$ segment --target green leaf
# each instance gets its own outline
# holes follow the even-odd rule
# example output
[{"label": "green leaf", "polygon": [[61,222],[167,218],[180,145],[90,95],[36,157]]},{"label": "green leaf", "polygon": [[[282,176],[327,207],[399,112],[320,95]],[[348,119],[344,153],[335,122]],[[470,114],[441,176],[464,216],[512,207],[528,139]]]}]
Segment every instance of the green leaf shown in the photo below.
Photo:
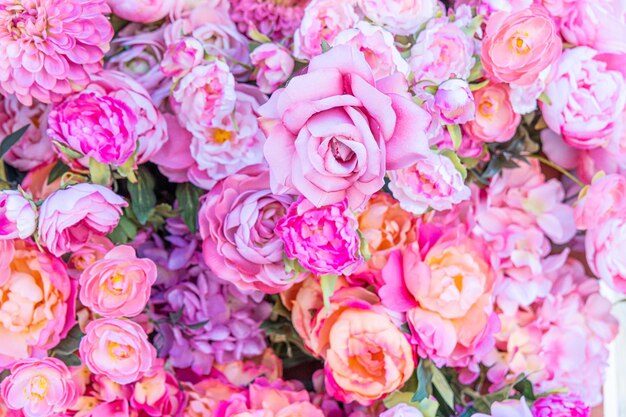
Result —
[{"label": "green leaf", "polygon": [[108,186],[111,180],[111,171],[109,166],[101,163],[90,157],[89,165],[89,169],[91,181],[96,184],[99,184],[104,186]]},{"label": "green leaf", "polygon": [[449,149],[445,149],[441,151],[441,154],[449,158],[452,162],[455,167],[461,174],[464,181],[467,177],[467,170],[456,153]]},{"label": "green leaf", "polygon": [[418,386],[417,390],[412,398],[412,401],[417,402],[423,401],[424,399],[428,398],[431,388],[432,374],[430,371],[430,365],[427,360],[421,359],[418,364],[417,370],[417,374]]},{"label": "green leaf", "polygon": [[56,162],[49,174],[47,184],[51,184],[52,183],[59,178],[64,174],[70,170],[70,168],[66,165],[59,159]]},{"label": "green leaf", "polygon": [[514,385],[514,389],[518,392],[524,397],[528,400],[534,401],[536,398],[534,392],[532,383],[526,378],[521,380],[521,381]]},{"label": "green leaf", "polygon": [[117,172],[123,177],[128,179],[129,183],[136,183],[138,180],[135,174],[134,168],[136,164],[136,156],[134,155],[129,158],[121,165],[116,167]]},{"label": "green leaf", "polygon": [[491,410],[491,405],[495,402],[499,402],[508,399],[511,391],[511,385],[507,385],[502,389],[491,394],[480,397],[475,399],[473,406],[478,412],[489,414]]},{"label": "green leaf", "polygon": [[483,67],[482,62],[480,58],[477,58],[475,64],[471,70],[470,75],[467,81],[469,82],[473,82],[481,78],[483,74]]},{"label": "green leaf", "polygon": [[326,40],[322,38],[321,43],[322,52],[324,53],[327,52],[331,49],[331,47]]},{"label": "green leaf", "polygon": [[138,171],[137,183],[128,182],[128,189],[131,199],[131,207],[141,225],[145,225],[149,218],[151,213],[155,207],[157,200],[154,190],[155,184],[155,180],[148,170],[144,167],[140,167]]},{"label": "green leaf", "polygon": [[29,128],[30,124],[27,124],[16,131],[10,134],[4,138],[0,144],[0,158],[2,158],[19,139],[24,135],[28,128]]},{"label": "green leaf", "polygon": [[441,371],[433,365],[432,363],[430,367],[432,374],[432,383],[435,388],[439,393],[442,398],[449,407],[454,410],[454,394],[447,380]]},{"label": "green leaf", "polygon": [[549,106],[553,105],[551,100],[545,92],[542,92],[538,98],[539,101]]},{"label": "green leaf", "polygon": [[472,91],[476,91],[488,85],[490,81],[489,80],[485,80],[479,83],[471,84],[470,85],[470,90]]},{"label": "green leaf", "polygon": [[471,406],[467,408],[458,416],[461,417],[469,417],[477,413],[477,412],[478,411]]},{"label": "green leaf", "polygon": [[55,354],[54,357],[60,360],[67,366],[80,366],[82,362],[78,355],[71,353],[73,354],[66,354],[68,355],[60,354]]},{"label": "green leaf", "polygon": [[77,323],[70,330],[66,336],[53,350],[55,352],[59,354],[68,355],[73,353],[77,351],[81,340],[84,334]]},{"label": "green leaf", "polygon": [[337,276],[328,274],[329,275],[324,275],[320,276],[320,282],[323,296],[324,304],[325,308],[329,309],[330,303],[330,299],[334,292],[337,279]]},{"label": "green leaf", "polygon": [[72,159],[75,159],[82,158],[84,155],[64,145],[57,141],[52,141],[52,142],[61,152],[67,156]]},{"label": "green leaf", "polygon": [[120,221],[117,226],[112,232],[107,235],[110,240],[117,245],[124,244],[134,239],[138,231],[138,227],[136,223],[132,220],[134,217],[131,211],[127,207],[124,210],[124,215],[120,219]]},{"label": "green leaf", "polygon": [[462,142],[462,138],[461,129],[459,125],[446,125],[448,131],[450,135],[455,150],[459,148]]},{"label": "green leaf", "polygon": [[197,229],[199,201],[203,193],[203,190],[188,182],[177,185],[176,195],[182,219],[192,233],[196,233]]}]

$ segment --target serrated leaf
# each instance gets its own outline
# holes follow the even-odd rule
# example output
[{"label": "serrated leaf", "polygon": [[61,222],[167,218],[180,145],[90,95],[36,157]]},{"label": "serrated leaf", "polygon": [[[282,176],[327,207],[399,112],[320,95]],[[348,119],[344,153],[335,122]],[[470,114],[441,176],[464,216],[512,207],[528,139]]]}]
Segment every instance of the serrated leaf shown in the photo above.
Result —
[{"label": "serrated leaf", "polygon": [[14,145],[20,140],[30,126],[30,124],[27,124],[16,131],[10,134],[4,138],[0,144],[0,159],[10,150],[10,148]]},{"label": "serrated leaf", "polygon": [[155,207],[157,201],[155,193],[154,193],[155,181],[153,177],[145,167],[140,167],[138,171],[137,182],[133,183],[129,181],[128,185],[128,189],[131,199],[131,207],[139,222],[143,225],[145,225],[149,218],[151,213]]},{"label": "serrated leaf", "polygon": [[90,157],[89,164],[89,171],[91,180],[93,183],[105,186],[108,186],[111,180],[111,171],[109,166],[101,163]]},{"label": "serrated leaf", "polygon": [[441,371],[432,363],[430,367],[432,375],[432,383],[434,387],[439,393],[442,398],[449,407],[454,410],[454,394],[447,380]]},{"label": "serrated leaf", "polygon": [[177,185],[176,195],[182,219],[192,233],[196,232],[197,228],[199,201],[204,191],[188,182]]},{"label": "serrated leaf", "polygon": [[417,374],[418,386],[417,390],[412,398],[412,401],[417,402],[422,401],[428,397],[431,390],[432,374],[430,371],[430,366],[428,361],[421,359],[418,364],[417,371],[416,369]]},{"label": "serrated leaf", "polygon": [[70,170],[70,168],[66,165],[59,159],[60,160],[57,160],[55,164],[51,170],[48,176],[48,180],[47,185],[51,184],[56,180],[62,176],[64,174]]},{"label": "serrated leaf", "polygon": [[461,129],[459,125],[446,125],[448,132],[449,133],[455,150],[459,149],[461,145],[462,141],[462,136]]},{"label": "serrated leaf", "polygon": [[320,276],[320,283],[322,291],[324,303],[325,308],[328,309],[330,306],[330,299],[334,293],[335,287],[337,280],[338,276],[329,274]]}]

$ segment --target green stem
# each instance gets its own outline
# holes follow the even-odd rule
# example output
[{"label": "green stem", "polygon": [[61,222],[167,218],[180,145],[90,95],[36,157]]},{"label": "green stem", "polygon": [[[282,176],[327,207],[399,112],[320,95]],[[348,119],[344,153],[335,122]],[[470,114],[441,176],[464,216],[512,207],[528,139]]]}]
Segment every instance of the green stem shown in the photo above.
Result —
[{"label": "green stem", "polygon": [[568,178],[578,185],[581,188],[585,188],[586,184],[569,172],[562,167],[558,165],[544,157],[539,155],[526,155],[529,157],[536,159],[541,163],[550,167],[556,170],[560,173]]}]

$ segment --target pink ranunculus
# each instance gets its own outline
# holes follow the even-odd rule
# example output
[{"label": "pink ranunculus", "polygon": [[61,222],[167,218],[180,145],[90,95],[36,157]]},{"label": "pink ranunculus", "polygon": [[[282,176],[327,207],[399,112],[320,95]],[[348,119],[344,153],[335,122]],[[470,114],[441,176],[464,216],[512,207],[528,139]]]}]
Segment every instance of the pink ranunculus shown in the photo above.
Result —
[{"label": "pink ranunculus", "polygon": [[31,236],[34,232],[36,228],[36,220],[37,214],[36,210],[29,200],[19,191],[9,190],[0,191],[0,239],[25,239]]},{"label": "pink ranunculus", "polygon": [[396,46],[393,35],[382,27],[376,26],[365,21],[360,21],[352,28],[346,29],[338,34],[332,43],[333,46],[345,44],[350,45],[355,47],[363,52],[368,63],[372,69],[375,79],[379,80],[398,72],[408,77],[409,71],[408,64],[402,56]]},{"label": "pink ranunculus", "polygon": [[24,104],[30,106],[36,100],[46,103],[59,101],[66,95],[83,88],[89,83],[91,75],[101,70],[104,53],[108,51],[110,42],[114,34],[112,26],[106,15],[111,11],[104,0],[48,0],[44,3],[28,0],[18,0],[9,2],[3,2],[0,6],[0,54],[3,58],[0,62],[0,92],[4,95],[14,94]]},{"label": "pink ranunculus", "polygon": [[264,147],[264,153],[269,165],[272,190],[276,193],[296,192],[303,195],[316,206],[339,202],[348,197],[350,207],[358,207],[371,195],[382,187],[385,170],[406,167],[428,153],[428,143],[425,132],[430,120],[428,113],[412,102],[407,93],[406,79],[398,73],[377,82],[362,52],[348,45],[338,45],[325,54],[312,58],[307,74],[294,77],[284,89],[277,90],[266,104],[259,109],[261,116],[260,122],[268,138]]},{"label": "pink ranunculus", "polygon": [[278,221],[283,217],[292,201],[291,197],[273,195],[269,188],[269,173],[264,165],[252,165],[220,181],[206,196],[199,211],[199,228],[203,243],[203,256],[208,266],[221,278],[233,283],[242,290],[258,289],[267,292],[274,293],[284,290],[297,281],[298,277],[285,271],[282,255],[283,244],[274,230]]},{"label": "pink ranunculus", "polygon": [[417,32],[421,26],[434,16],[437,10],[437,4],[436,0],[357,0],[357,3],[365,16],[375,23],[383,26],[395,34],[404,35],[411,35]]},{"label": "pink ranunculus", "polygon": [[48,113],[51,106],[37,102],[30,106],[24,106],[15,96],[11,95],[4,97],[0,97],[0,138],[4,138],[26,125],[30,125],[22,137],[6,153],[2,158],[6,163],[22,171],[29,171],[44,163],[51,162],[55,156],[52,143],[46,133]]},{"label": "pink ranunculus", "polygon": [[438,111],[443,122],[447,124],[462,124],[474,119],[475,115],[475,107],[474,98],[467,82],[461,79],[450,79],[442,83],[438,88],[435,94],[434,105]]},{"label": "pink ranunculus", "polygon": [[165,76],[172,77],[181,77],[187,74],[193,68],[201,64],[204,57],[204,49],[202,43],[193,37],[189,36],[185,36],[176,42],[170,44],[166,50],[160,65],[160,70]]},{"label": "pink ranunculus", "polygon": [[159,169],[171,182],[182,183],[188,181],[188,172],[195,162],[192,156],[191,151],[192,136],[190,132],[182,127],[176,117],[171,114],[164,114],[167,126],[168,139],[158,152],[152,156],[151,161],[157,165]]},{"label": "pink ranunculus", "polygon": [[585,47],[566,50],[558,62],[556,70],[545,91],[552,104],[540,103],[543,116],[550,129],[562,135],[566,144],[579,149],[590,149],[604,146],[622,134],[622,125],[623,115],[626,108],[626,82],[622,73],[612,69],[595,50]]},{"label": "pink ranunculus", "polygon": [[530,410],[524,398],[518,400],[507,400],[499,402],[496,402],[491,405],[491,413],[490,415],[479,413],[473,415],[479,417],[534,417]]},{"label": "pink ranunculus", "polygon": [[57,345],[75,323],[75,310],[76,286],[69,278],[65,264],[60,260],[39,250],[35,245],[24,241],[18,240],[13,243],[9,241],[0,241],[0,291],[3,295],[3,301],[0,307],[0,336],[8,342],[0,345],[0,368],[6,368],[16,361],[32,357],[41,358],[47,356],[47,350]]},{"label": "pink ranunculus", "polygon": [[294,34],[294,55],[299,58],[304,59],[310,59],[322,53],[322,41],[331,44],[337,35],[344,30],[353,27],[359,20],[355,10],[353,2],[338,2],[331,0],[313,0],[306,7],[299,27]]},{"label": "pink ranunculus", "polygon": [[524,85],[532,84],[538,78],[540,73],[554,63],[561,56],[562,42],[554,22],[543,7],[532,6],[513,13],[499,12],[491,16],[488,21],[481,51],[481,57],[485,71],[489,77],[496,81]]},{"label": "pink ranunculus", "polygon": [[67,252],[75,250],[88,241],[92,235],[99,235],[103,236],[111,232],[118,224],[122,211],[122,207],[128,206],[126,201],[108,188],[94,184],[82,183],[55,192],[46,199],[40,208],[38,224],[40,241],[54,256],[60,256]]},{"label": "pink ranunculus", "polygon": [[449,209],[463,201],[469,199],[471,193],[469,188],[464,183],[463,177],[448,157],[438,154],[432,153],[426,158],[418,161],[413,165],[389,173],[390,182],[389,188],[404,210],[417,214],[423,214],[430,208],[440,211]]},{"label": "pink ranunculus", "polygon": [[467,123],[463,126],[466,133],[470,135],[475,140],[483,142],[505,142],[511,139],[514,135],[521,120],[521,115],[514,112],[510,99],[510,88],[505,84],[490,84],[474,92],[475,112],[475,118]]},{"label": "pink ranunculus", "polygon": [[465,79],[469,76],[474,63],[474,45],[472,39],[463,32],[457,25],[449,22],[447,18],[434,19],[429,22],[424,30],[420,32],[411,50],[411,54],[408,60],[410,68],[416,81],[427,80],[438,84],[451,78],[460,78]]},{"label": "pink ranunculus", "polygon": [[585,245],[587,261],[592,272],[597,276],[619,291],[626,293],[626,259],[624,256],[626,249],[626,215],[616,218],[610,218],[594,225],[587,233],[585,239]]},{"label": "pink ranunculus", "polygon": [[302,196],[298,201],[292,204],[284,217],[278,221],[275,231],[285,244],[285,254],[292,259],[297,259],[301,265],[317,275],[331,274],[336,275],[350,275],[364,261],[360,251],[360,237],[357,230],[358,222],[348,207],[346,200],[318,208]]},{"label": "pink ranunculus", "polygon": [[533,416],[536,417],[590,417],[590,407],[582,401],[582,399],[577,394],[553,393],[552,394],[538,398],[533,404],[532,408]]},{"label": "pink ranunculus", "polygon": [[580,200],[576,203],[575,210],[576,225],[580,230],[591,229],[604,222],[612,218],[626,217],[626,178],[618,174],[609,174],[596,179],[586,191]]},{"label": "pink ranunculus", "polygon": [[255,78],[260,90],[264,93],[270,94],[274,91],[289,78],[293,71],[295,62],[289,51],[284,47],[278,44],[272,43],[264,43],[254,49],[250,55],[251,64],[255,67]]},{"label": "pink ranunculus", "polygon": [[128,384],[136,381],[149,372],[156,361],[156,350],[149,342],[146,334],[142,327],[135,322],[125,319],[100,318],[90,322],[85,329],[86,334],[81,340],[79,348],[80,356],[90,371],[96,374],[105,376],[118,384]]},{"label": "pink ranunculus", "polygon": [[0,389],[2,397],[8,407],[13,410],[21,410],[26,417],[46,417],[63,413],[77,401],[79,395],[77,387],[67,366],[56,358],[48,357],[44,359],[28,359],[17,362],[11,369],[11,374],[3,380]]},{"label": "pink ranunculus", "polygon": [[108,3],[111,8],[113,13],[125,20],[133,22],[148,23],[155,22],[164,18],[173,11],[176,0],[108,0]]},{"label": "pink ranunculus", "polygon": [[103,317],[134,317],[141,313],[150,297],[151,287],[156,280],[157,271],[155,263],[151,260],[146,258],[137,258],[134,250],[131,246],[121,245],[111,250],[101,259],[92,264],[82,272],[79,282],[81,287],[79,296],[82,304]]},{"label": "pink ranunculus", "polygon": [[90,238],[90,240],[80,247],[72,252],[67,262],[69,276],[77,280],[83,271],[97,261],[103,258],[111,250],[116,246],[106,237],[104,236],[95,235]]}]

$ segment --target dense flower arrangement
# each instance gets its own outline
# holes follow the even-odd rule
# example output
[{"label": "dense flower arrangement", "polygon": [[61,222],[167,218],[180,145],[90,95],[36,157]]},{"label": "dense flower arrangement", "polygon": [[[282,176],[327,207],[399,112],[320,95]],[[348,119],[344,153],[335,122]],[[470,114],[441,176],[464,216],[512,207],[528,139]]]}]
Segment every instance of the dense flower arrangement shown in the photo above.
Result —
[{"label": "dense flower arrangement", "polygon": [[0,415],[14,417],[554,417],[587,417],[600,402],[609,346],[619,329],[599,283],[626,294],[626,2],[615,0],[0,0],[0,187]]}]

